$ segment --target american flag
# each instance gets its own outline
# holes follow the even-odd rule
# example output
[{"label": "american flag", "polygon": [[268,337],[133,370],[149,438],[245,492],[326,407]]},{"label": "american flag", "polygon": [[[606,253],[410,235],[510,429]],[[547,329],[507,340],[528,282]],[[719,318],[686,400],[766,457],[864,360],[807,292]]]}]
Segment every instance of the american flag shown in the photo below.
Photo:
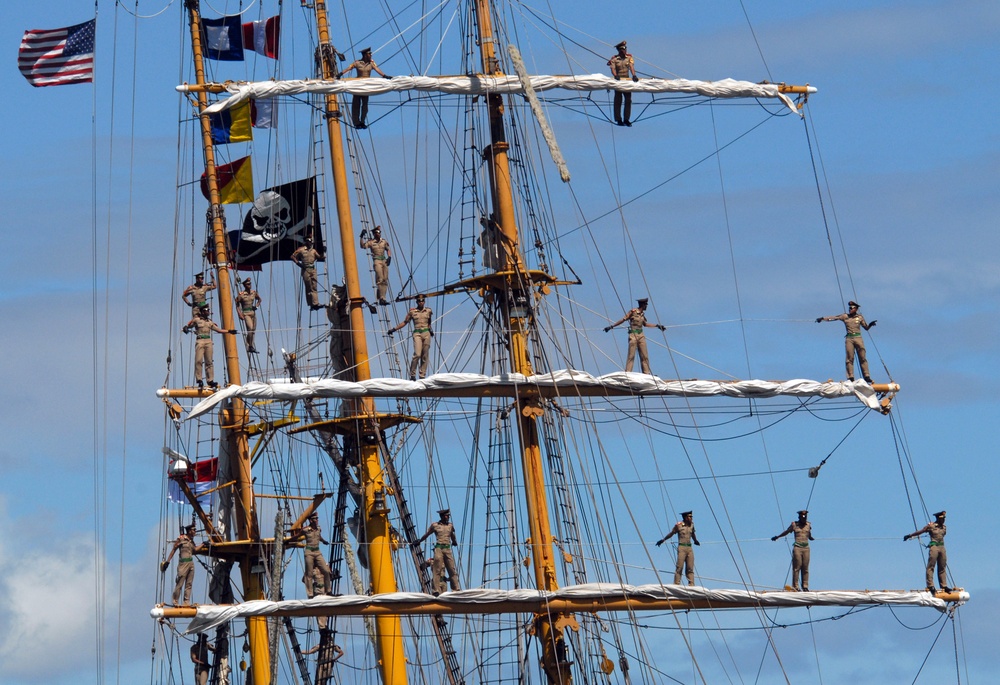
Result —
[{"label": "american flag", "polygon": [[37,87],[61,85],[73,83],[88,83],[93,81],[96,18],[86,22],[66,28],[46,30],[30,30],[25,32],[19,49],[18,60],[19,70],[32,85]]}]

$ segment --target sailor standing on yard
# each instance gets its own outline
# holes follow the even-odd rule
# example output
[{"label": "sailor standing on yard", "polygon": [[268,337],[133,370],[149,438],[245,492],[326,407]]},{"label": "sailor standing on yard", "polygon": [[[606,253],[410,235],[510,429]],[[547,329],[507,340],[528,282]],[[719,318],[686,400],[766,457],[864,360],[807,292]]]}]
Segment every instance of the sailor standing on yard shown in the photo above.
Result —
[{"label": "sailor standing on yard", "polygon": [[175,585],[172,596],[172,603],[177,606],[183,587],[184,593],[184,605],[190,605],[194,574],[193,552],[195,547],[194,536],[197,528],[193,524],[184,528],[182,532],[174,542],[168,557],[161,564],[161,573],[166,571],[175,552],[180,552]]},{"label": "sailor standing on yard", "polygon": [[[800,586],[802,591],[809,591],[809,568],[810,556],[809,541],[815,540],[811,534],[811,523],[807,520],[808,510],[799,510],[798,515],[798,520],[791,523],[785,531],[771,538],[774,541],[789,534],[794,532],[794,541],[792,553],[792,589],[798,591]],[[801,577],[801,586],[799,583]]]},{"label": "sailor standing on yard", "polygon": [[[632,82],[638,82],[639,78],[636,74],[634,66],[634,58],[626,51],[627,45],[624,40],[615,46],[617,54],[609,59],[607,64],[611,69],[612,76],[617,80],[627,79],[631,74]],[[630,121],[632,100],[632,93],[614,90],[614,117],[616,125],[631,127]],[[624,100],[624,116],[621,110]]]},{"label": "sailor standing on yard", "polygon": [[217,288],[217,286],[214,281],[207,284],[204,283],[204,273],[199,273],[194,276],[195,280],[194,284],[187,287],[182,294],[182,300],[192,308],[192,316],[196,315],[200,308],[208,306],[208,292]]},{"label": "sailor standing on yard", "polygon": [[450,521],[450,509],[443,509],[438,511],[439,515],[439,521],[432,523],[425,534],[413,543],[413,547],[417,547],[431,535],[435,536],[434,554],[432,567],[433,575],[433,594],[436,596],[445,591],[445,570],[447,569],[451,590],[456,591],[460,590],[458,579],[458,573],[453,554],[452,548],[458,544],[454,526]]},{"label": "sailor standing on yard", "polygon": [[854,360],[856,351],[860,364],[863,378],[867,383],[872,384],[867,361],[865,346],[861,334],[861,328],[868,330],[876,325],[877,319],[868,324],[859,312],[860,305],[851,300],[848,304],[849,311],[845,314],[817,318],[815,322],[843,321],[846,328],[845,344],[846,354],[845,368],[848,381],[854,381]]},{"label": "sailor standing on yard", "polygon": [[947,531],[945,523],[946,511],[941,511],[934,514],[935,521],[929,523],[924,527],[903,537],[904,542],[925,533],[929,534],[930,540],[928,547],[928,558],[926,568],[926,587],[929,592],[934,593],[933,575],[935,564],[937,568],[938,583],[942,591],[951,593],[951,588],[947,586],[947,556],[944,541]]},{"label": "sailor standing on yard", "polygon": [[645,313],[648,303],[648,298],[637,299],[637,307],[628,311],[623,318],[611,325],[604,328],[604,332],[608,332],[627,320],[629,324],[629,343],[625,371],[632,372],[636,350],[638,350],[643,373],[652,375],[649,364],[647,347],[643,328],[648,327],[665,331],[665,326],[661,324],[654,324],[646,322]]},{"label": "sailor standing on yard", "polygon": [[323,592],[328,595],[332,594],[332,581],[330,568],[320,549],[320,543],[329,544],[322,536],[319,524],[319,517],[316,512],[309,516],[308,525],[293,535],[293,539],[305,536],[305,551],[304,556],[305,568],[303,580],[307,591],[308,596],[312,597],[313,570],[318,569],[323,578]]},{"label": "sailor standing on yard", "polygon": [[205,387],[202,378],[203,372],[209,386],[214,389],[218,389],[218,383],[214,381],[214,344],[211,336],[212,332],[235,335],[236,331],[223,329],[210,320],[208,307],[204,306],[199,309],[197,314],[182,329],[182,333],[196,332],[194,366],[195,379],[199,389]]},{"label": "sailor standing on yard", "polygon": [[431,329],[431,323],[433,316],[431,308],[425,308],[425,298],[424,294],[417,294],[416,299],[416,307],[410,309],[402,322],[393,328],[388,329],[387,334],[391,336],[395,332],[401,329],[409,322],[413,322],[413,354],[409,368],[409,377],[411,381],[416,379],[417,365],[420,364],[420,379],[426,378],[429,357],[430,339],[435,335]]},{"label": "sailor standing on yard", "polygon": [[[372,58],[372,51],[369,46],[361,51],[361,59],[357,60],[338,74],[337,79],[354,68],[358,78],[370,78],[372,70],[386,79],[392,78],[380,70]],[[354,94],[352,98],[352,118],[355,128],[365,129],[368,110],[368,95]]]},{"label": "sailor standing on yard", "polygon": [[243,281],[244,289],[236,295],[238,316],[245,324],[245,340],[248,354],[253,354],[257,353],[254,343],[256,324],[256,312],[262,301],[259,295],[252,287],[252,280],[248,277]]},{"label": "sailor standing on yard", "polygon": [[656,542],[656,546],[660,546],[671,537],[676,534],[678,538],[677,558],[673,583],[679,586],[681,579],[681,575],[686,565],[686,575],[689,587],[694,585],[694,555],[692,545],[701,546],[696,536],[692,511],[681,512],[682,521],[676,523],[672,530],[665,536]]},{"label": "sailor standing on yard", "polygon": [[316,266],[316,262],[323,259],[325,255],[314,249],[312,238],[307,236],[303,245],[294,251],[290,258],[301,270],[301,274],[305,289],[306,299],[311,310],[321,309],[318,298],[318,280]]},{"label": "sailor standing on yard", "polygon": [[360,235],[360,247],[370,251],[376,278],[376,292],[378,303],[383,306],[388,304],[386,297],[388,285],[388,268],[391,264],[391,249],[388,241],[382,238],[380,225],[373,228],[373,238],[368,238],[367,230],[363,230]]}]

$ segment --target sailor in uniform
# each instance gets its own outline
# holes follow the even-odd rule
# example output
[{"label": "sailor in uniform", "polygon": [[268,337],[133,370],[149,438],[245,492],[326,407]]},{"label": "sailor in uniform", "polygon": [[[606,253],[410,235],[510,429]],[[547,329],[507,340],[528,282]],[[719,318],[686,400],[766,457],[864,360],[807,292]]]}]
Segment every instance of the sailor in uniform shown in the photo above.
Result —
[{"label": "sailor in uniform", "polygon": [[951,588],[947,584],[947,557],[944,538],[947,533],[945,522],[946,511],[941,511],[934,514],[935,521],[914,532],[904,536],[904,541],[917,537],[925,533],[929,534],[930,540],[928,546],[928,558],[926,568],[926,587],[929,592],[934,593],[933,573],[936,565],[937,569],[938,584],[943,592],[951,592]]},{"label": "sailor in uniform", "polygon": [[194,274],[195,283],[187,287],[182,294],[182,300],[192,308],[192,316],[195,316],[200,309],[208,306],[208,292],[217,288],[216,282],[204,283],[204,273]]},{"label": "sailor in uniform", "polygon": [[690,587],[694,585],[694,555],[692,544],[700,546],[695,531],[692,511],[681,512],[682,520],[676,523],[668,534],[656,542],[656,546],[660,546],[667,540],[676,534],[678,538],[677,558],[673,583],[679,586],[683,569]]},{"label": "sailor in uniform", "polygon": [[638,351],[643,373],[652,375],[649,364],[647,346],[643,328],[656,328],[664,332],[665,326],[661,324],[653,324],[646,321],[645,313],[648,303],[648,298],[639,298],[637,302],[637,307],[630,310],[618,321],[611,325],[604,328],[604,332],[608,332],[623,322],[628,321],[629,341],[625,372],[632,372],[636,351]]},{"label": "sailor in uniform", "polygon": [[404,320],[398,325],[388,330],[386,334],[390,335],[401,329],[409,322],[413,322],[413,354],[409,368],[409,380],[416,380],[417,367],[419,362],[420,379],[426,378],[429,356],[430,340],[434,335],[431,326],[433,316],[431,308],[425,307],[425,297],[422,293],[416,296],[416,307],[410,308]]},{"label": "sailor in uniform", "polygon": [[433,581],[433,594],[436,596],[445,590],[445,570],[447,570],[451,590],[456,591],[460,590],[458,579],[458,573],[452,550],[458,544],[454,525],[450,522],[450,509],[443,509],[438,511],[439,515],[439,521],[432,523],[425,534],[413,543],[414,548],[418,546],[431,535],[435,536],[434,554],[432,563]]},{"label": "sailor in uniform", "polygon": [[798,591],[801,586],[802,591],[809,591],[809,570],[810,554],[809,541],[815,540],[811,534],[811,523],[807,520],[808,510],[799,510],[797,521],[793,521],[785,531],[771,538],[774,541],[791,533],[795,534],[792,552],[792,589]]},{"label": "sailor in uniform", "polygon": [[859,312],[860,305],[851,300],[848,304],[849,311],[845,314],[817,318],[815,322],[843,321],[846,329],[845,342],[846,358],[845,363],[847,380],[854,382],[854,361],[856,353],[860,364],[863,378],[867,383],[872,384],[867,361],[864,342],[860,332],[863,327],[866,331],[876,325],[877,319],[868,324]]},{"label": "sailor in uniform", "polygon": [[223,329],[210,320],[208,306],[200,308],[195,316],[182,329],[183,333],[195,332],[196,336],[194,363],[195,380],[199,389],[204,388],[203,375],[211,389],[218,389],[218,383],[214,381],[214,344],[211,336],[212,332],[235,335],[236,331]]},{"label": "sailor in uniform", "polygon": [[362,231],[360,238],[360,247],[370,251],[376,278],[376,295],[379,305],[388,305],[386,298],[388,283],[388,269],[391,263],[391,250],[388,241],[382,238],[380,225],[373,228],[373,238],[369,239],[366,231]]},{"label": "sailor in uniform", "polygon": [[182,532],[174,542],[172,549],[167,557],[161,564],[161,572],[165,572],[175,552],[179,552],[179,560],[175,585],[172,596],[172,603],[177,606],[183,589],[184,606],[190,605],[192,592],[194,573],[193,552],[195,547],[194,538],[196,531],[196,526],[192,524],[184,528]]},{"label": "sailor in uniform", "polygon": [[245,340],[248,354],[253,354],[257,353],[254,343],[256,324],[256,312],[262,301],[259,295],[252,287],[252,280],[248,277],[243,282],[244,289],[236,295],[238,316],[245,324]]},{"label": "sailor in uniform", "polygon": [[323,259],[323,255],[313,247],[313,239],[307,236],[303,245],[294,251],[290,258],[301,270],[301,274],[305,289],[306,299],[311,310],[321,309],[318,298],[318,280],[316,266],[316,262]]},{"label": "sailor in uniform", "polygon": [[[617,80],[628,79],[630,75],[633,82],[637,82],[639,79],[635,71],[633,56],[626,51],[627,45],[624,40],[614,46],[618,53],[609,59],[607,64],[611,69],[612,76]],[[614,90],[614,117],[616,125],[630,127],[631,108],[632,102],[632,93]],[[621,110],[624,101],[624,114]]]}]

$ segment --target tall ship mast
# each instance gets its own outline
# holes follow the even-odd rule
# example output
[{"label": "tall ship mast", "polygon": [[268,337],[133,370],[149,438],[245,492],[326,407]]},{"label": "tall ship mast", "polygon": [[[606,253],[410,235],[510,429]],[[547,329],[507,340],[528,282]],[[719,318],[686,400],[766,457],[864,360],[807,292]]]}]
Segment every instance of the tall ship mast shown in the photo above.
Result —
[{"label": "tall ship mast", "polygon": [[[153,608],[160,654],[182,659],[188,641],[212,683],[655,682],[675,666],[660,663],[665,641],[646,630],[653,622],[677,629],[687,612],[741,610],[759,620],[780,670],[767,612],[823,607],[917,606],[947,612],[969,598],[965,591],[818,589],[760,581],[739,552],[740,532],[725,516],[721,492],[688,491],[713,510],[737,578],[673,577],[657,548],[673,523],[642,520],[650,486],[662,497],[675,469],[704,474],[688,446],[729,438],[728,421],[760,421],[761,413],[793,417],[825,411],[887,422],[899,385],[891,379],[821,380],[701,379],[648,371],[646,329],[665,334],[649,347],[669,350],[666,326],[653,324],[641,283],[620,292],[596,314],[572,292],[589,287],[618,288],[617,274],[596,270],[592,281],[571,260],[598,262],[606,241],[592,233],[579,197],[572,198],[594,252],[586,257],[559,226],[545,174],[569,182],[563,139],[545,116],[558,105],[630,126],[655,112],[748,99],[775,117],[799,118],[813,86],[595,74],[533,75],[512,40],[511,18],[487,0],[462,3],[454,16],[464,35],[459,45],[399,74],[365,48],[356,62],[337,49],[351,40],[328,16],[325,2],[301,3],[314,40],[312,79],[229,80],[220,66],[239,33],[243,48],[277,59],[278,21],[204,16],[198,0],[185,0],[195,79],[177,88],[190,104],[204,163],[205,224],[191,226],[195,270],[212,272],[208,290],[190,290],[196,383],[179,360],[159,394],[166,411],[165,467],[173,504],[166,522],[180,557],[194,568],[196,601],[164,581],[162,602]],[[273,173],[230,151],[238,117],[304,110],[309,152]],[[596,339],[616,325],[622,309],[644,373],[618,370]],[[603,422],[629,423],[644,448],[613,447],[600,438]],[[217,385],[199,359],[212,335],[223,342],[224,376]],[[396,28],[401,65],[410,44],[400,16]],[[400,143],[411,145],[433,161],[415,165]],[[661,431],[677,439],[667,448],[653,446]],[[449,59],[452,73],[428,74]],[[414,23],[426,29],[436,22],[424,15]],[[154,678],[172,681],[165,664]],[[202,295],[216,304],[201,311]],[[824,459],[808,476],[817,481]]]}]

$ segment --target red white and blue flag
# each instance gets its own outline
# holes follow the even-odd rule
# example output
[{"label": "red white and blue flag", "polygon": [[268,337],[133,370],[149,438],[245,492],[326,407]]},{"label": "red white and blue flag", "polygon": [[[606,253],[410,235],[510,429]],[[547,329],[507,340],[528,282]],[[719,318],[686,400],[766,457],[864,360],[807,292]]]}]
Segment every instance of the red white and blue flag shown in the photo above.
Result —
[{"label": "red white and blue flag", "polygon": [[278,55],[280,28],[280,17],[276,16],[263,20],[241,23],[239,15],[216,18],[203,18],[201,25],[204,45],[204,56],[209,59],[221,61],[244,61],[244,50],[254,51],[267,57],[276,59]]},{"label": "red white and blue flag", "polygon": [[259,20],[242,24],[244,50],[251,50],[270,58],[278,58],[278,50],[280,27],[280,16],[276,16],[263,20]]},{"label": "red white and blue flag", "polygon": [[[198,503],[204,507],[212,507],[212,493],[207,492],[217,486],[218,458],[213,458],[187,463],[188,469],[183,478],[197,498]],[[177,482],[172,478],[168,485],[168,500],[183,503],[189,503]]]},{"label": "red white and blue flag", "polygon": [[64,28],[45,30],[29,30],[24,33],[18,55],[18,68],[29,82],[35,87],[54,86],[75,83],[88,83],[93,82],[96,18],[87,22]]},{"label": "red white and blue flag", "polygon": [[250,101],[251,122],[253,127],[258,128],[277,128],[277,109],[272,99],[264,99],[260,100],[252,99]]}]

